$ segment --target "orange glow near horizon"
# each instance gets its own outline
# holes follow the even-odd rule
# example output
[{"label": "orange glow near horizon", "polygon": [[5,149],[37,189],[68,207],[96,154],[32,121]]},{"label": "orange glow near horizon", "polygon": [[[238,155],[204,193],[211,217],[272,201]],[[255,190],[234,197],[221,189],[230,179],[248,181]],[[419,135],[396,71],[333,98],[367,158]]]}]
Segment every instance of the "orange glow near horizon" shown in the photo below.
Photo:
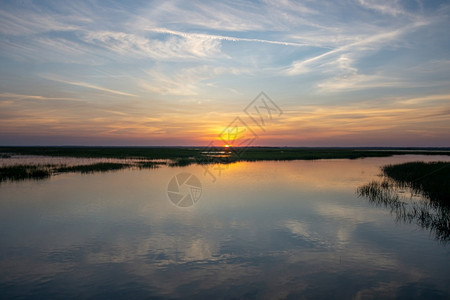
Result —
[{"label": "orange glow near horizon", "polygon": [[[355,104],[343,106],[324,107],[312,105],[294,108],[295,114],[287,114],[272,122],[266,123],[265,132],[261,132],[255,124],[248,120],[246,124],[253,131],[243,130],[244,126],[236,121],[229,123],[230,117],[227,113],[216,113],[211,116],[180,114],[161,115],[157,118],[149,118],[145,113],[148,108],[142,108],[142,114],[131,115],[131,112],[122,111],[118,113],[115,108],[90,107],[90,111],[86,113],[84,105],[74,110],[67,108],[62,114],[52,114],[53,98],[47,98],[35,104],[33,96],[16,95],[0,93],[0,106],[2,111],[17,110],[16,118],[0,118],[0,145],[14,144],[23,145],[45,144],[50,145],[106,145],[157,146],[210,146],[230,150],[235,147],[258,146],[433,146],[447,146],[449,117],[446,111],[450,93],[418,97],[391,98],[381,104]],[[425,107],[425,101],[432,101],[433,106]],[[31,108],[33,112],[34,118],[27,118]],[[24,97],[28,101],[18,101]]]}]

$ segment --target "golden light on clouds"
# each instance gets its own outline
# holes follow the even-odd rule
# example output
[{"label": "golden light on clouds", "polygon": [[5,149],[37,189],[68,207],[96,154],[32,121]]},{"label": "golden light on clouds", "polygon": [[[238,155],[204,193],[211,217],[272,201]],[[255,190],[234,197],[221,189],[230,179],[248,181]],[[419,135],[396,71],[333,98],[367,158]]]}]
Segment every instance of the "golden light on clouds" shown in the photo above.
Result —
[{"label": "golden light on clouds", "polygon": [[[0,144],[41,144],[194,145],[206,145],[212,141],[239,146],[243,140],[251,140],[253,145],[288,146],[362,146],[366,145],[395,146],[449,146],[450,60],[447,35],[441,30],[450,26],[447,14],[448,4],[422,3],[421,7],[396,3],[373,4],[366,1],[324,3],[314,1],[302,4],[286,1],[243,4],[239,2],[211,3],[193,1],[193,4],[153,2],[130,5],[111,4],[103,9],[86,4],[83,12],[65,3],[36,3],[29,7],[16,2],[6,3],[0,8]],[[261,104],[250,107],[256,119],[244,119],[255,134],[227,140],[220,136],[235,118],[247,116],[245,110],[263,90],[277,105],[271,113],[283,112],[282,116],[263,128],[252,123],[268,108]]]}]

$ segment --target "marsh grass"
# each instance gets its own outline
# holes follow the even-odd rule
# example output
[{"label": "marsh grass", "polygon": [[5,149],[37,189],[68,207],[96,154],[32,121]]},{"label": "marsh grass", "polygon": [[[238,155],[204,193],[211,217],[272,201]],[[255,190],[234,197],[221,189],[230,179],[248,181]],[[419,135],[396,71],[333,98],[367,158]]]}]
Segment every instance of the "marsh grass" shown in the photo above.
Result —
[{"label": "marsh grass", "polygon": [[[361,186],[357,189],[357,194],[368,199],[370,203],[390,209],[390,212],[395,215],[397,221],[416,224],[422,228],[429,230],[434,235],[437,240],[446,243],[450,241],[450,216],[449,193],[448,193],[450,178],[450,163],[446,162],[434,162],[430,163],[418,162],[413,162],[394,165],[389,165],[382,167],[383,177],[381,181],[372,181],[365,185]],[[414,200],[412,196],[422,196],[421,200]],[[409,190],[411,197],[406,196],[405,190]]]},{"label": "marsh grass", "polygon": [[98,163],[86,165],[65,166],[59,167],[58,167],[52,171],[54,172],[61,173],[71,172],[88,173],[101,172],[105,172],[115,170],[119,170],[125,168],[130,167],[130,164],[116,163],[110,163],[104,162],[102,163]]},{"label": "marsh grass", "polygon": [[381,182],[373,181],[363,186],[359,187],[357,191],[359,195],[369,198],[372,202],[379,203],[384,203],[395,204],[399,203],[399,196],[395,189],[393,189],[393,185],[388,180],[384,180]]},{"label": "marsh grass", "polygon": [[178,158],[170,160],[172,161],[167,164],[171,167],[181,167],[188,166],[195,163],[197,161],[193,158]]},{"label": "marsh grass", "polygon": [[416,192],[421,193],[431,201],[435,201],[446,205],[450,205],[450,162],[432,162],[428,163],[420,162],[410,162],[396,165],[388,165],[383,167],[382,170],[385,175],[395,180],[400,185],[409,187]]},{"label": "marsh grass", "polygon": [[[251,147],[247,148],[234,148],[226,150],[231,153],[239,153],[239,155],[231,155],[234,161],[280,160],[307,160],[344,158],[353,159],[367,157],[385,157],[402,154],[445,155],[450,155],[449,148],[443,148],[430,149],[412,148],[393,149],[355,148],[301,148],[279,147]],[[172,159],[170,160],[184,159],[188,160],[194,158],[197,162],[204,158],[205,147],[79,147],[71,146],[69,147],[0,147],[0,153],[9,153],[24,155],[36,155],[66,157],[101,158],[130,158],[153,159]],[[225,151],[222,147],[208,148],[208,151]]]},{"label": "marsh grass", "polygon": [[165,162],[139,161],[135,163],[115,163],[105,162],[83,165],[79,165],[69,166],[62,164],[32,165],[17,165],[0,167],[0,181],[13,181],[31,179],[42,179],[49,178],[50,176],[62,173],[80,173],[85,174],[99,172],[106,172],[135,167],[142,169],[156,168],[167,163]]},{"label": "marsh grass", "polygon": [[167,159],[189,157],[194,156],[199,151],[195,148],[185,147],[82,147],[70,146],[68,147],[0,147],[0,153],[11,153],[23,155],[36,155],[62,157],[95,158],[128,158],[151,159]]},{"label": "marsh grass", "polygon": [[136,167],[140,169],[152,169],[157,168],[162,165],[167,165],[167,163],[166,162],[162,162],[146,161],[140,161],[136,163]]},{"label": "marsh grass", "polygon": [[12,166],[0,167],[0,182],[8,180],[15,180],[20,181],[18,180],[35,179],[42,179],[50,177],[52,173],[51,170],[52,166],[48,165],[16,165]]}]

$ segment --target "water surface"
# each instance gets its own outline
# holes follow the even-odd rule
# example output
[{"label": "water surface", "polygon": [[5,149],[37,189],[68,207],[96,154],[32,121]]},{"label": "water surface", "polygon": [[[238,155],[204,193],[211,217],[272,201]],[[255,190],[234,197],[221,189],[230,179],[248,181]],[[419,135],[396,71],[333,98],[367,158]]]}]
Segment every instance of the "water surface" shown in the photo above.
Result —
[{"label": "water surface", "polygon": [[[416,225],[397,222],[388,209],[374,205],[356,194],[357,187],[377,178],[379,167],[386,164],[420,160],[425,161],[450,160],[448,156],[403,155],[381,158],[275,162],[242,162],[228,165],[214,183],[201,166],[193,165],[181,168],[129,169],[104,173],[86,174],[66,173],[40,181],[2,182],[0,187],[0,289],[2,297],[73,297],[196,298],[341,298],[395,297],[400,298],[450,298],[448,281],[450,277],[449,246],[435,240],[429,232]],[[168,199],[167,186],[172,177],[183,172],[194,174],[202,183],[202,196],[194,206],[186,208],[177,207]]]}]

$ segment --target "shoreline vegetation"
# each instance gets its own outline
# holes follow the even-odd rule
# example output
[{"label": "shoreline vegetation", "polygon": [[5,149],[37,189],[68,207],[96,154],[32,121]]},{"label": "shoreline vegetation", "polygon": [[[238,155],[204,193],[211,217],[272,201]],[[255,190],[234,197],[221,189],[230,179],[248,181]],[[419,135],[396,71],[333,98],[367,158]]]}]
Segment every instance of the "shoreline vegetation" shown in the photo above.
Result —
[{"label": "shoreline vegetation", "polygon": [[[173,167],[181,167],[195,164],[233,163],[240,161],[287,160],[342,159],[352,159],[370,157],[386,157],[394,155],[413,154],[438,155],[450,155],[449,149],[406,149],[317,148],[262,148],[258,147],[248,148],[241,152],[220,148],[170,147],[0,147],[0,158],[7,160],[17,155],[21,155],[107,159],[120,159],[115,162],[98,162],[87,164],[72,165],[60,164],[20,164],[0,167],[0,183],[4,181],[39,180],[63,173],[80,173],[84,174],[119,170],[127,168],[135,168],[140,169],[157,168],[162,165]],[[410,162],[393,165],[386,165],[381,168],[382,178],[357,188],[358,196],[367,198],[371,204],[387,208],[396,216],[396,220],[416,224],[434,234],[436,239],[446,243],[450,241],[450,177],[450,162]],[[409,197],[405,191],[409,191]]]},{"label": "shoreline vegetation", "polygon": [[0,182],[5,181],[17,181],[29,179],[37,179],[35,180],[44,179],[62,173],[80,173],[85,174],[99,172],[105,172],[123,169],[126,168],[137,168],[141,169],[156,168],[162,163],[159,162],[143,161],[142,162],[130,163],[116,163],[104,162],[82,165],[78,165],[68,166],[64,164],[49,164],[27,165],[22,164],[9,166],[0,167]]},{"label": "shoreline vegetation", "polygon": [[43,179],[59,173],[75,172],[84,173],[103,172],[129,168],[156,168],[160,165],[167,165],[171,167],[181,167],[193,164],[225,164],[243,161],[254,161],[277,160],[283,161],[294,160],[341,159],[353,159],[369,157],[386,157],[394,155],[411,154],[434,155],[450,155],[450,148],[306,148],[284,147],[260,147],[236,148],[212,147],[208,148],[200,147],[112,147],[52,146],[44,147],[40,146],[28,147],[1,146],[0,151],[0,159],[8,159],[16,155],[62,157],[111,159],[136,160],[135,162],[103,162],[83,165],[67,166],[63,164],[55,165],[17,165],[0,167],[0,182],[8,180]]},{"label": "shoreline vegetation", "polygon": [[407,223],[414,223],[425,229],[429,230],[435,237],[438,240],[445,243],[450,242],[450,162],[409,162],[395,165],[387,165],[381,168],[383,178],[378,181],[373,181],[358,188],[357,193],[360,197],[364,197],[368,199],[370,203],[387,208],[395,217],[397,221],[401,221]]},{"label": "shoreline vegetation", "polygon": [[123,159],[128,158],[151,159],[189,159],[193,162],[204,160],[205,154],[213,152],[226,152],[232,155],[227,160],[240,161],[277,160],[304,160],[344,158],[353,159],[367,157],[384,157],[402,154],[443,155],[450,155],[450,148],[389,148],[371,147],[363,148],[353,147],[355,148],[337,147],[333,148],[283,147],[259,147],[237,148],[212,147],[208,148],[202,147],[102,147],[94,146],[90,147],[74,146],[38,146],[22,147],[0,146],[0,155],[6,158],[12,155],[33,155],[63,157],[92,158],[119,158]]}]

